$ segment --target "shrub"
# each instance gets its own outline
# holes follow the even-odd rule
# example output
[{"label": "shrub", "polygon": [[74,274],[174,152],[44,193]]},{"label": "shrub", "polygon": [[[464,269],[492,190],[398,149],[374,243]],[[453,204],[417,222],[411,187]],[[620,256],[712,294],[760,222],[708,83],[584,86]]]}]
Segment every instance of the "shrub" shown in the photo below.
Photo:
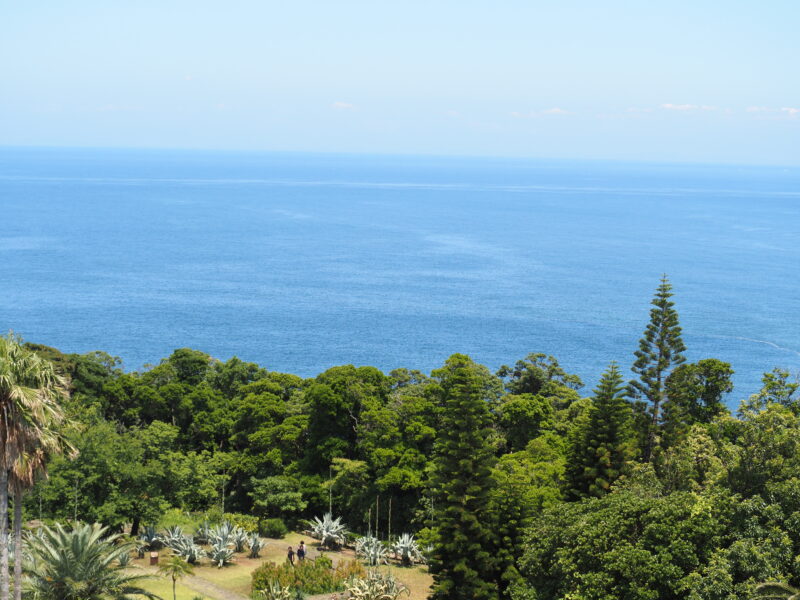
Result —
[{"label": "shrub", "polygon": [[287,562],[280,565],[271,562],[265,563],[252,573],[252,589],[258,592],[269,589],[271,585],[277,585],[298,592],[309,594],[320,594],[337,592],[345,589],[345,581],[351,577],[366,576],[364,568],[357,561],[341,562],[336,569],[332,569],[332,561],[326,557],[322,556],[312,560],[308,560],[292,565]]},{"label": "shrub", "polygon": [[288,529],[283,520],[279,518],[275,518],[271,519],[266,519],[259,524],[259,531],[260,535],[270,538],[279,539],[283,538],[288,533]]},{"label": "shrub", "polygon": [[182,511],[176,507],[168,510],[162,515],[157,524],[158,529],[168,529],[174,526],[180,526],[185,532],[190,532],[195,530],[200,520],[198,516]]},{"label": "shrub", "polygon": [[223,520],[231,523],[234,527],[242,529],[248,533],[253,533],[258,531],[259,527],[259,521],[257,517],[250,515],[238,513],[225,513],[223,516]]}]

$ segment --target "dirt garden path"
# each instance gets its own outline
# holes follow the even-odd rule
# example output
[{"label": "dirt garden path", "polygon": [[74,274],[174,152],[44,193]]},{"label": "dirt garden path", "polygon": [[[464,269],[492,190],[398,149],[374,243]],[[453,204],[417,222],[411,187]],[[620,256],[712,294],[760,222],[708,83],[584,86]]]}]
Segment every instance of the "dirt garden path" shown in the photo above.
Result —
[{"label": "dirt garden path", "polygon": [[200,595],[218,600],[250,600],[247,596],[221,587],[201,577],[195,576],[189,576],[182,579],[181,583],[186,586],[199,593]]}]

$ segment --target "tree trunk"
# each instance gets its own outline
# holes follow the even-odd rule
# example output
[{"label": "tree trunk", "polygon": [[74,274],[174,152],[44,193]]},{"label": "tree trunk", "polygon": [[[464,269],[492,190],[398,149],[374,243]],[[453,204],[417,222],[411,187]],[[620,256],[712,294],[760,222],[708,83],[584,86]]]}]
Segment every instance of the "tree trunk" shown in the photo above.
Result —
[{"label": "tree trunk", "polygon": [[138,535],[140,523],[140,518],[139,516],[135,516],[132,522],[130,534],[131,536],[135,537]]},{"label": "tree trunk", "polygon": [[177,600],[176,595],[176,578],[174,575],[172,578],[173,598],[173,600]]},{"label": "tree trunk", "polygon": [[8,524],[8,478],[9,472],[4,468],[0,468],[0,600],[9,600],[9,566],[8,543],[9,539]]},{"label": "tree trunk", "polygon": [[23,499],[23,494],[21,489],[14,489],[14,518],[13,522],[14,532],[14,600],[22,600],[22,559],[23,554],[22,547],[22,523],[23,513],[22,509]]}]

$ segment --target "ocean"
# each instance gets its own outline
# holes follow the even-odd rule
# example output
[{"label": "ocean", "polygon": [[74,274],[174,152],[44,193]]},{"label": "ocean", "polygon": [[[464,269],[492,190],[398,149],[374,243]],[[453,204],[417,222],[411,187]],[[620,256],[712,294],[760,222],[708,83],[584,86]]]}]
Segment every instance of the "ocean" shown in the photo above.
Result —
[{"label": "ocean", "polygon": [[131,150],[0,148],[0,329],[70,352],[101,350],[120,357],[129,371],[154,363],[180,347],[193,347],[223,360],[235,355],[274,370],[311,376],[338,364],[372,365],[386,371],[402,366],[429,372],[455,352],[465,353],[494,370],[536,351],[554,355],[568,371],[581,375],[588,393],[611,360],[627,372],[648,318],[650,300],[663,272],[672,280],[689,361],[712,357],[730,362],[736,372],[730,406],[758,390],[762,373],[778,366],[800,372],[800,168],[712,166],[550,160]]}]

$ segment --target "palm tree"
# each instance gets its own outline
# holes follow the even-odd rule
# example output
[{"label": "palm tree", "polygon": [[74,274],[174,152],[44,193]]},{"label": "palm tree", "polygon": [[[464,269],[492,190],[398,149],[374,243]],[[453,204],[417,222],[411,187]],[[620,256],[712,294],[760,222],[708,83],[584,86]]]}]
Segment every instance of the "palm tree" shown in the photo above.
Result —
[{"label": "palm tree", "polygon": [[[9,600],[8,545],[8,508],[9,480],[17,466],[21,474],[27,469],[22,465],[26,463],[31,467],[39,463],[37,448],[47,453],[47,448],[51,449],[56,427],[64,421],[64,414],[59,403],[66,387],[63,379],[56,374],[52,364],[22,346],[20,339],[11,334],[0,337],[0,600]],[[21,521],[21,501],[18,496],[18,510],[17,521]],[[17,581],[16,589],[21,589],[21,581]]]},{"label": "palm tree", "polygon": [[800,600],[800,590],[787,584],[775,582],[769,582],[758,585],[755,590],[758,600]]},{"label": "palm tree", "polygon": [[171,555],[163,565],[159,567],[158,572],[161,575],[171,577],[172,581],[173,596],[173,600],[177,600],[176,595],[176,585],[177,579],[182,578],[188,575],[194,575],[193,567],[181,557],[177,555]]},{"label": "palm tree", "polygon": [[37,535],[31,537],[29,543],[30,563],[27,567],[28,576],[27,585],[33,597],[42,600],[129,600],[130,596],[142,596],[153,599],[159,598],[138,584],[149,575],[131,575],[119,563],[120,557],[131,552],[133,545],[130,541],[118,543],[120,535],[108,535],[108,529],[100,525],[77,524],[69,531],[58,523],[54,528],[42,527]]},{"label": "palm tree", "polygon": [[[21,447],[23,451],[18,457],[11,470],[9,483],[14,497],[14,557],[23,557],[22,542],[23,544],[22,529],[23,516],[22,512],[23,496],[26,491],[32,488],[39,476],[47,476],[47,463],[52,454],[60,454],[66,451],[74,457],[76,450],[58,433],[48,429],[44,429],[39,432],[39,438],[28,435],[23,436]],[[22,560],[14,559],[14,600],[22,600]]]}]

